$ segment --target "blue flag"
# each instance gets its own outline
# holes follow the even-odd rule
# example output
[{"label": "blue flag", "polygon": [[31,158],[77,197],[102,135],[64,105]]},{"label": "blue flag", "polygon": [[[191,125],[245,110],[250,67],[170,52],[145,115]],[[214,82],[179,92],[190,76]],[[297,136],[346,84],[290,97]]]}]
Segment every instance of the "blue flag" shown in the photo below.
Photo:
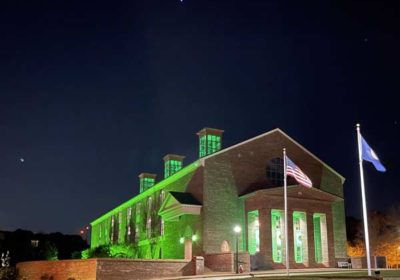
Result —
[{"label": "blue flag", "polygon": [[384,172],[386,171],[386,168],[383,166],[375,152],[372,149],[368,144],[365,139],[361,136],[362,143],[362,158],[363,160],[371,162],[377,170],[377,171]]}]

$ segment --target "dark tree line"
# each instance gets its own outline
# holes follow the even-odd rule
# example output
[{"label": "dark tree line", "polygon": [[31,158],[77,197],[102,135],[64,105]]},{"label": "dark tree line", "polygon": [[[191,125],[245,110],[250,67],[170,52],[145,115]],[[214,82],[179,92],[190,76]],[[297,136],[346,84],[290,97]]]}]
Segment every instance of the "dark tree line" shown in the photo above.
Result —
[{"label": "dark tree line", "polygon": [[[393,265],[400,262],[400,206],[391,207],[386,213],[384,213],[377,211],[371,211],[368,215],[368,222],[370,242],[370,251],[372,256],[386,256],[389,265]],[[347,217],[346,220],[347,235],[348,241],[348,256],[365,256],[364,232],[363,221],[352,217]]]},{"label": "dark tree line", "polygon": [[58,259],[71,259],[74,252],[79,252],[89,247],[87,243],[78,235],[64,235],[58,232],[49,234],[39,233],[34,233],[30,231],[19,229],[13,232],[4,231],[0,232],[0,253],[8,251],[10,252],[11,260],[11,265],[14,265],[19,262],[35,260]]}]

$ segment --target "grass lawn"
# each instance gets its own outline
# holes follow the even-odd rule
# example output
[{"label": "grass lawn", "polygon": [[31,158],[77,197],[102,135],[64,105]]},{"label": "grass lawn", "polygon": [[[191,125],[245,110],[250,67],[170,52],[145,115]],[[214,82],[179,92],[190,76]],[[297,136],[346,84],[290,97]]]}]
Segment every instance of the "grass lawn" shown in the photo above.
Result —
[{"label": "grass lawn", "polygon": [[[248,278],[246,279],[269,280],[283,280],[287,279],[298,280],[307,280],[311,279],[312,280],[335,279],[357,279],[357,277],[363,277],[367,276],[367,271],[358,271],[354,272],[333,272],[329,274],[322,274],[324,275],[319,274],[319,275],[315,273],[307,275],[301,274],[294,274],[289,277],[285,276],[277,276],[273,275],[269,276],[258,276],[256,275],[252,278]],[[380,270],[380,277],[399,277],[400,280],[400,270]],[[372,274],[374,277],[374,270]]]}]

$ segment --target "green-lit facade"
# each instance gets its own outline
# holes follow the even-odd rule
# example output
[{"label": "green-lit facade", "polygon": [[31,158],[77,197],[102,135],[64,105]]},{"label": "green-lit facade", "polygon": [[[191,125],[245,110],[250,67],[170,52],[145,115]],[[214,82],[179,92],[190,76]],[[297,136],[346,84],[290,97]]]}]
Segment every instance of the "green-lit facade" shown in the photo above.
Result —
[{"label": "green-lit facade", "polygon": [[107,244],[132,244],[137,248],[137,258],[187,259],[198,254],[207,257],[235,251],[236,236],[232,228],[238,224],[243,229],[239,235],[239,252],[247,252],[250,256],[252,269],[273,268],[283,268],[285,263],[285,243],[284,236],[285,228],[281,166],[281,151],[285,147],[291,157],[313,181],[315,188],[305,189],[289,179],[288,198],[289,211],[288,216],[289,258],[292,268],[315,267],[332,267],[338,259],[346,257],[346,235],[344,221],[343,177],[328,166],[279,129],[271,131],[222,150],[222,130],[206,128],[198,132],[198,145],[199,159],[186,166],[183,165],[183,156],[169,154],[164,157],[164,178],[157,183],[155,174],[142,172],[139,176],[140,194],[128,200],[92,222],[91,248]]},{"label": "green-lit facade", "polygon": [[284,215],[283,211],[274,209],[272,209],[271,212],[271,226],[272,248],[272,258],[275,263],[282,263],[284,259],[285,252],[284,227],[284,218],[283,220]]}]

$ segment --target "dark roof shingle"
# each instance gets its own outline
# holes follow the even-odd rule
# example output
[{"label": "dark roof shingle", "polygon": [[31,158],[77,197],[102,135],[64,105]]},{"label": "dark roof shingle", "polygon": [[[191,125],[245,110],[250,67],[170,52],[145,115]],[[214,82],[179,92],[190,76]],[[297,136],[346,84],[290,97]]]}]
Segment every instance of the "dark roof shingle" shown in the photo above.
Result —
[{"label": "dark roof shingle", "polygon": [[182,204],[196,205],[200,205],[202,204],[189,193],[177,192],[175,192],[171,191],[170,193],[178,202]]}]

